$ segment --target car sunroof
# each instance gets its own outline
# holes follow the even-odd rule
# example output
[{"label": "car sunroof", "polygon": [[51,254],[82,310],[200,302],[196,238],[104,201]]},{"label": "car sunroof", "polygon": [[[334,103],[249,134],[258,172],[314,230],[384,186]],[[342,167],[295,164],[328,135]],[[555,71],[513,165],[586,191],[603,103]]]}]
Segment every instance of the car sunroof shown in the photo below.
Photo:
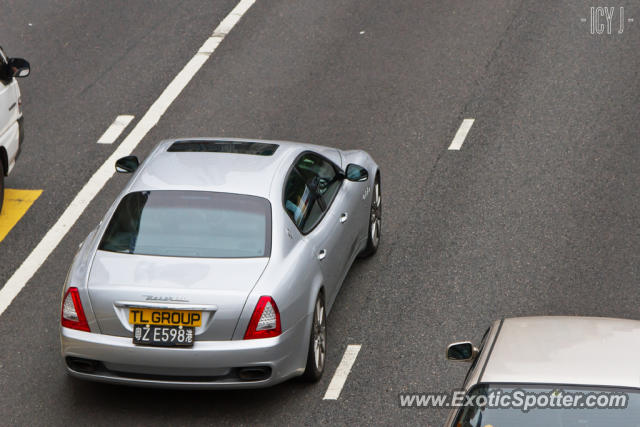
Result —
[{"label": "car sunroof", "polygon": [[273,155],[278,148],[277,144],[257,142],[239,141],[223,141],[189,140],[187,141],[179,141],[174,143],[168,148],[167,152],[205,152],[224,153],[245,154],[267,156]]}]

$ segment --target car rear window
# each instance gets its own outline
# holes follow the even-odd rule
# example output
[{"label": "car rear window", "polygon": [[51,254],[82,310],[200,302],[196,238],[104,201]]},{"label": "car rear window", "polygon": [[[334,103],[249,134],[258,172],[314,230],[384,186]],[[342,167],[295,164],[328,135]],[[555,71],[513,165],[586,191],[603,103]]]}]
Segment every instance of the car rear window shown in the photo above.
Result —
[{"label": "car rear window", "polygon": [[146,191],[129,193],[121,201],[112,216],[98,248],[106,251],[135,254],[184,257],[223,258],[242,258],[265,257],[270,256],[271,238],[271,207],[269,202],[262,197],[224,193],[193,191]]},{"label": "car rear window", "polygon": [[243,141],[218,141],[196,140],[190,140],[188,141],[179,141],[174,143],[168,148],[167,152],[202,152],[223,153],[242,154],[266,156],[272,156],[278,148],[278,144]]}]

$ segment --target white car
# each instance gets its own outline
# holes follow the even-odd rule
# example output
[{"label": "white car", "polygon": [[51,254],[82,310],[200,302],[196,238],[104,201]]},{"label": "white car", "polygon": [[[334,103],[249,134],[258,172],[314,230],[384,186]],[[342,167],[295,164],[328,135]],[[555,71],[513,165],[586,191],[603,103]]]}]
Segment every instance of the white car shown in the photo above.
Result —
[{"label": "white car", "polygon": [[23,138],[23,132],[20,89],[15,78],[28,76],[30,72],[30,67],[28,62],[20,58],[8,58],[0,46],[0,213],[2,209],[4,196],[4,177],[9,175],[20,152]]},{"label": "white car", "polygon": [[472,362],[461,392],[465,393],[453,408],[445,425],[455,427],[510,426],[584,427],[595,426],[640,426],[640,366],[637,361],[640,348],[640,321],[634,320],[588,317],[542,316],[534,317],[510,318],[496,321],[487,331],[478,349],[469,341],[453,343],[447,347],[446,359]]}]

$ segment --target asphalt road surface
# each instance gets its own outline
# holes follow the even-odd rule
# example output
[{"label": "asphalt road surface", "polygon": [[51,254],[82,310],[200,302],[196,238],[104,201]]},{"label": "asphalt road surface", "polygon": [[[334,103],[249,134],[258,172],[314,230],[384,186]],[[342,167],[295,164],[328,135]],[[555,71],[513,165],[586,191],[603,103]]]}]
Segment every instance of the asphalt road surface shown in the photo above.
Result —
[{"label": "asphalt road surface", "polygon": [[[60,359],[58,335],[60,290],[75,250],[127,181],[126,175],[112,178],[0,318],[0,425],[291,424],[392,424],[441,425],[447,411],[435,409],[400,409],[398,393],[450,390],[461,386],[467,366],[444,361],[445,345],[469,337],[477,342],[489,323],[500,317],[553,314],[613,316],[639,319],[637,284],[640,266],[640,108],[640,2],[617,1],[610,35],[590,33],[590,1],[436,0],[257,0],[134,152],[143,158],[158,140],[169,137],[216,136],[282,139],[368,150],[382,167],[384,217],[382,246],[373,258],[355,263],[328,319],[329,346],[326,376],[315,386],[292,380],[268,390],[194,392],[139,389],[81,382],[67,377]],[[44,190],[41,196],[0,244],[0,285],[8,280],[95,172],[238,1],[234,0],[134,1],[80,1],[0,0],[0,43],[10,56],[22,56],[31,61],[32,75],[21,82],[27,139],[7,188]],[[362,346],[338,400],[322,399],[345,350],[350,343]],[[135,120],[113,146],[95,143],[119,114],[134,114]],[[476,119],[460,150],[447,150],[464,118]],[[619,33],[620,7],[624,7],[625,28]]]}]

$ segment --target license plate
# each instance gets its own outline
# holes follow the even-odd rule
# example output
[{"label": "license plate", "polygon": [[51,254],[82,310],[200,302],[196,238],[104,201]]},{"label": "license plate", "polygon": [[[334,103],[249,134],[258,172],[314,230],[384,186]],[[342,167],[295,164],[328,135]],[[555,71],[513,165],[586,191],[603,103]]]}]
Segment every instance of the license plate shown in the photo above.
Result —
[{"label": "license plate", "polygon": [[181,326],[192,327],[199,327],[202,323],[202,313],[199,311],[177,310],[142,308],[129,308],[129,323],[139,325]]},{"label": "license plate", "polygon": [[134,325],[133,332],[133,343],[140,345],[163,346],[167,347],[172,346],[193,346],[195,332],[193,327],[171,326],[145,325]]}]

